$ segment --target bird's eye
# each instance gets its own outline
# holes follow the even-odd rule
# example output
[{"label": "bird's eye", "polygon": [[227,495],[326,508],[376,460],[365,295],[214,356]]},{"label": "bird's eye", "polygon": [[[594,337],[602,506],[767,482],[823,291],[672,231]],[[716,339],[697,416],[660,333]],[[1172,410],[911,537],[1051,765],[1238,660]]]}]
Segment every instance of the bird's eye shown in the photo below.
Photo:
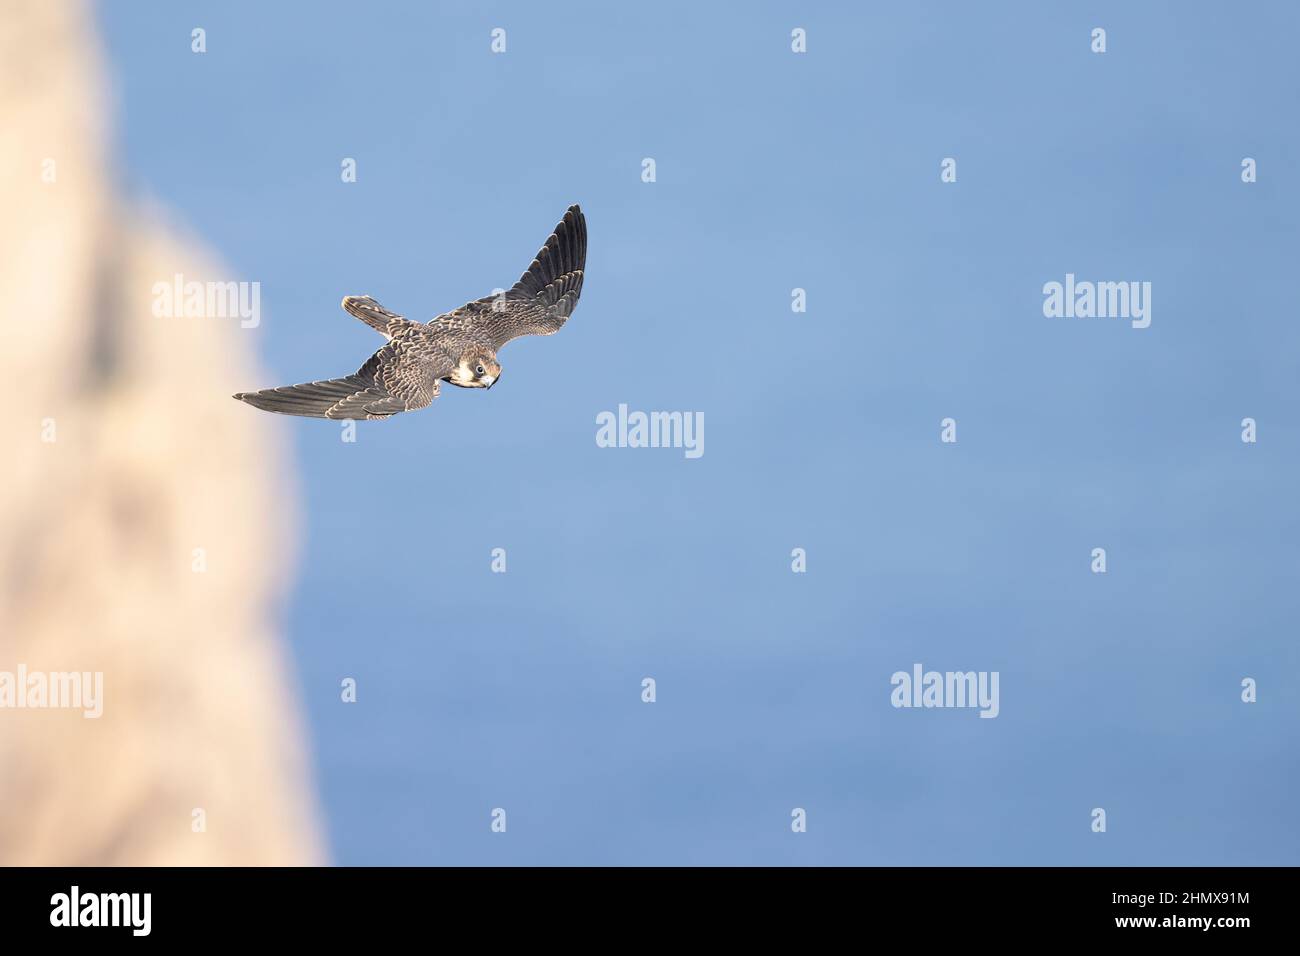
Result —
[{"label": "bird's eye", "polygon": [[486,372],[482,364],[476,366],[476,374],[482,375]]}]

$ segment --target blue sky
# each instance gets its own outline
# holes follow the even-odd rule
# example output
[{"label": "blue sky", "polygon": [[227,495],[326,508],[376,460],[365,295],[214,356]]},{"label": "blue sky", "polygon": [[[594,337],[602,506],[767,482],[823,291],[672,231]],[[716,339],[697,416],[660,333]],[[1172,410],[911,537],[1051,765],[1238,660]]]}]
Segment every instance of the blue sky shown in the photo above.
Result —
[{"label": "blue sky", "polygon": [[[582,303],[560,335],[511,343],[491,394],[447,388],[431,410],[359,426],[357,443],[342,443],[336,422],[280,420],[300,471],[300,569],[285,616],[334,860],[347,864],[1297,864],[1297,610],[1298,327],[1295,323],[1297,12],[1291,5],[1129,4],[310,4],[140,2],[100,7],[116,97],[118,169],[131,193],[159,201],[221,254],[235,278],[261,282],[263,319],[253,335],[270,385],[349,374],[380,343],[337,302],[363,292],[411,318],[426,318],[514,281],[570,202],[583,204],[591,238]],[[890,675],[920,662],[928,669],[1000,672],[1000,714],[892,708]],[[596,447],[595,416],[618,407],[704,412],[706,453]],[[1152,325],[1043,316],[1043,286],[1065,278],[1152,283]],[[339,681],[358,680],[358,703],[340,703]],[[1241,182],[1242,157],[1258,160],[1258,183]],[[807,29],[807,54],[790,52],[792,28]],[[1240,441],[1242,418],[1257,419],[1258,443]],[[1107,574],[1090,573],[1094,547],[1107,549]],[[1090,52],[1092,28],[1107,29],[1107,53]],[[1258,680],[1258,702],[1240,701],[1242,678]],[[957,183],[939,182],[944,157],[957,159]],[[807,549],[808,572],[791,573],[793,547]],[[957,443],[939,442],[943,418],[957,420]],[[507,549],[508,573],[490,573],[495,547]],[[193,27],[207,30],[207,53],[190,52]],[[506,53],[489,52],[492,28],[506,29]],[[507,810],[507,833],[489,831],[494,807]],[[807,810],[807,833],[790,831],[793,807]],[[1106,808],[1107,833],[1091,832],[1092,808]],[[357,159],[357,183],[340,181],[343,158]],[[791,312],[793,288],[807,289],[807,313]],[[641,702],[642,678],[657,680],[657,702]],[[642,158],[655,158],[657,182],[641,182]]]}]

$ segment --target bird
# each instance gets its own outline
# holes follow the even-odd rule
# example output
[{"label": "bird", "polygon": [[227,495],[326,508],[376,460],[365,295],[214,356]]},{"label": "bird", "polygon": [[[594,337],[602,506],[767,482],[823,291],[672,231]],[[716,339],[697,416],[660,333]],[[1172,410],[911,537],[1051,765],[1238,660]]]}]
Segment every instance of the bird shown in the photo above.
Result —
[{"label": "bird", "polygon": [[422,323],[389,311],[368,295],[343,297],[343,309],[389,339],[354,374],[338,378],[233,394],[234,398],[264,411],[297,416],[330,419],[378,420],[429,406],[439,395],[442,381],[463,388],[489,389],[502,377],[497,352],[512,339],[527,335],[551,335],[560,330],[576,307],[583,285],[587,241],[586,220],[578,204],[570,206],[529,267],[511,288],[476,300]]}]

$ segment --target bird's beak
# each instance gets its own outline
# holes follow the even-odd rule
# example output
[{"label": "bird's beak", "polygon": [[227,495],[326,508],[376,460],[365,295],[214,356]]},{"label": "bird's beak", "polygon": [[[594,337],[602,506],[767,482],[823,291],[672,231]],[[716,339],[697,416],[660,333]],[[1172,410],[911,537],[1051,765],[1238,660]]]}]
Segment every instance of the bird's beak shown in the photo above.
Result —
[{"label": "bird's beak", "polygon": [[494,377],[488,377],[484,379],[486,384],[486,388],[489,389],[494,385],[499,378],[499,375]]}]

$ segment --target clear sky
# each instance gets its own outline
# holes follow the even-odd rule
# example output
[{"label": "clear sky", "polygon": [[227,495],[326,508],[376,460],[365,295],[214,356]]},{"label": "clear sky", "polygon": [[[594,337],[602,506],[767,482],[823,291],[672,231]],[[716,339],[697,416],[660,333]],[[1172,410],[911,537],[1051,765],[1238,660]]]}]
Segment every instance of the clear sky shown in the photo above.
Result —
[{"label": "clear sky", "polygon": [[[583,204],[591,238],[582,302],[560,335],[511,343],[491,393],[448,387],[429,410],[360,426],[351,444],[332,421],[278,420],[299,468],[300,570],[285,616],[334,860],[348,864],[1300,864],[1297,611],[1300,326],[1296,325],[1298,13],[1294,4],[794,3],[107,3],[99,9],[114,77],[121,177],[217,249],[236,279],[261,282],[263,322],[251,335],[271,385],[350,374],[381,342],[337,305],[342,295],[370,293],[390,309],[422,320],[514,281],[571,202]],[[891,674],[924,668],[1000,673],[1000,713],[891,707]],[[706,452],[597,447],[595,416],[618,408],[703,412]],[[1081,280],[1151,282],[1151,322],[1045,317],[1043,285]],[[340,702],[342,678],[358,680],[358,703]],[[506,548],[507,573],[491,573],[491,549]],[[191,53],[192,28],[206,29],[207,53]],[[492,809],[506,809],[507,833],[490,832]],[[1242,158],[1256,159],[1258,182],[1242,183]],[[807,573],[792,573],[792,548],[806,549]],[[793,28],[807,30],[807,53],[791,52]],[[957,442],[940,442],[942,419],[955,419]],[[807,811],[807,833],[792,833],[792,809]],[[1106,53],[1091,52],[1093,27],[1106,29]],[[1092,573],[1094,547],[1106,549],[1107,573]],[[1241,701],[1245,677],[1257,680],[1258,702]],[[495,27],[506,30],[506,53],[490,52]]]}]

